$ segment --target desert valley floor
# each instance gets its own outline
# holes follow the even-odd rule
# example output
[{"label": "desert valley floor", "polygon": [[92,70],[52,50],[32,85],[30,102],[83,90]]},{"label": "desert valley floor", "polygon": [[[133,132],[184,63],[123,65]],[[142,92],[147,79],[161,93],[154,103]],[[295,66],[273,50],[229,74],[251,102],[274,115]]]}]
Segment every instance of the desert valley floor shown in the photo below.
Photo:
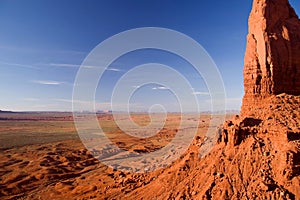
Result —
[{"label": "desert valley floor", "polygon": [[[198,132],[191,147],[179,160],[175,161],[172,165],[153,172],[145,173],[132,173],[107,167],[92,156],[82,143],[77,134],[71,113],[12,113],[10,114],[1,114],[0,119],[0,172],[1,176],[0,181],[0,199],[89,199],[93,198],[98,199],[131,199],[139,193],[139,189],[153,183],[153,184],[147,192],[160,196],[159,192],[156,187],[164,188],[170,191],[164,194],[172,193],[172,187],[185,178],[188,171],[184,169],[196,164],[191,161],[198,158],[197,151],[209,124],[211,116],[207,114],[199,116],[194,114],[190,120],[199,120],[199,127]],[[99,122],[110,139],[121,148],[136,154],[150,152],[159,149],[168,143],[176,133],[180,120],[180,115],[176,114],[169,114],[165,126],[159,133],[152,137],[147,139],[138,139],[124,134],[119,130],[114,122],[112,115],[105,114],[103,115],[98,115]],[[136,123],[141,125],[149,123],[149,117],[145,114],[135,114],[132,118]],[[184,198],[185,194],[173,194],[175,196]],[[197,191],[190,191],[190,195],[196,195]],[[154,180],[166,180],[158,182]]]}]

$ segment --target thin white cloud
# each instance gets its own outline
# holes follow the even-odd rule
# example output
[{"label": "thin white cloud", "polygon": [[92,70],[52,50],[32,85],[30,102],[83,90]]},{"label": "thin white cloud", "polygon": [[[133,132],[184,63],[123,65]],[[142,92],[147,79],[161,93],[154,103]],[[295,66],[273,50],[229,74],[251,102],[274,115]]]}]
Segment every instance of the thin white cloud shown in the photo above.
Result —
[{"label": "thin white cloud", "polygon": [[96,69],[100,67],[94,66],[82,65],[81,67],[88,69]]},{"label": "thin white cloud", "polygon": [[153,87],[152,90],[168,90],[168,88],[163,86],[158,86],[160,87]]},{"label": "thin white cloud", "polygon": [[63,63],[52,63],[48,64],[43,64],[46,65],[57,67],[72,68],[77,68],[81,67],[90,69],[94,69],[98,67],[94,66],[88,66],[75,64]]},{"label": "thin white cloud", "polygon": [[[49,64],[43,64],[46,65],[56,67],[71,68],[80,68],[80,67],[88,69],[97,69],[102,68],[98,66],[86,65],[73,64],[67,63],[51,63]],[[122,70],[115,68],[114,68],[107,68],[109,69],[105,69],[109,71],[113,71],[118,72]]]},{"label": "thin white cloud", "polygon": [[66,83],[64,82],[55,81],[47,80],[32,80],[34,81],[30,81],[37,84],[46,85],[61,85]]},{"label": "thin white cloud", "polygon": [[110,71],[117,72],[121,72],[122,70],[115,68],[108,68],[105,70]]},{"label": "thin white cloud", "polygon": [[208,92],[195,91],[197,92],[192,92],[193,95],[210,95],[210,93]]},{"label": "thin white cloud", "polygon": [[60,67],[76,68],[80,67],[80,65],[74,64],[60,63],[50,63],[49,66]]},{"label": "thin white cloud", "polygon": [[31,65],[24,64],[14,63],[0,61],[0,65],[6,65],[10,66],[19,67],[33,69],[40,69],[38,67]]}]

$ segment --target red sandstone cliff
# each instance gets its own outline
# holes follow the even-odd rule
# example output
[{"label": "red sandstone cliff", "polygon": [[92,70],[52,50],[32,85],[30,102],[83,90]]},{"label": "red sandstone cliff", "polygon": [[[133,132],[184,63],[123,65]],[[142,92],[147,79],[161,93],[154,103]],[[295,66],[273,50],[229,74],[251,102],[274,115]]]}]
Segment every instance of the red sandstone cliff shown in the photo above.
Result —
[{"label": "red sandstone cliff", "polygon": [[[242,114],[225,123],[219,131],[218,142],[207,156],[200,159],[198,155],[201,141],[195,140],[188,152],[170,166],[152,173],[138,174],[126,174],[111,169],[107,170],[108,176],[101,176],[102,171],[87,169],[88,173],[76,174],[80,177],[63,180],[54,186],[50,184],[46,189],[37,191],[36,197],[49,197],[53,199],[63,194],[71,199],[183,199],[232,199],[236,200],[263,199],[270,199],[295,200],[300,199],[300,83],[300,22],[287,0],[254,0],[253,7],[249,20],[249,31],[244,70],[245,88],[245,95],[243,101]],[[51,154],[44,158],[52,159],[49,165],[55,162],[58,156]],[[27,199],[39,199],[29,195]],[[84,158],[88,156],[86,152],[82,152]],[[29,179],[24,183],[35,183]],[[72,191],[72,192],[61,193],[61,191]],[[85,159],[84,164],[91,161]]]},{"label": "red sandstone cliff", "polygon": [[300,95],[300,22],[294,10],[290,5],[288,0],[254,0],[252,10],[249,19],[249,33],[247,39],[247,45],[245,57],[244,78],[245,95],[243,100],[242,115],[251,115],[255,114],[251,110],[265,98],[274,95],[285,93],[293,95]]},{"label": "red sandstone cliff", "polygon": [[[247,47],[245,55],[244,78],[245,93],[240,117],[238,116],[223,125],[219,141],[224,157],[233,156],[236,162],[227,163],[225,174],[231,173],[234,180],[238,180],[239,184],[233,183],[225,187],[231,191],[231,187],[242,190],[243,192],[236,190],[230,198],[241,199],[300,199],[300,95],[300,20],[287,0],[254,0],[252,10],[249,19],[249,33],[247,39]],[[240,174],[237,176],[233,173]]]}]

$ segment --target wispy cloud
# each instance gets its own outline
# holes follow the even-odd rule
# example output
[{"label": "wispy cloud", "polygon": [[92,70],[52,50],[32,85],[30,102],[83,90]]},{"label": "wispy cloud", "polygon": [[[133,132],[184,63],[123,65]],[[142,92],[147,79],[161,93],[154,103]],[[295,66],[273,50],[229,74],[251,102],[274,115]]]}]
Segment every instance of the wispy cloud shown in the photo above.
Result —
[{"label": "wispy cloud", "polygon": [[192,92],[193,95],[210,95],[210,93],[209,92],[205,92],[195,91],[197,92]]},{"label": "wispy cloud", "polygon": [[64,82],[54,81],[48,80],[32,80],[31,82],[38,84],[45,85],[61,85],[66,83]]},{"label": "wispy cloud", "polygon": [[33,69],[39,69],[39,68],[33,65],[21,64],[17,63],[13,63],[0,61],[0,65],[6,65],[10,66],[19,67]]},{"label": "wispy cloud", "polygon": [[62,63],[51,63],[49,64],[43,64],[46,65],[56,67],[71,68],[77,68],[81,67],[89,69],[94,69],[98,68],[97,66],[93,66],[83,65],[76,64]]},{"label": "wispy cloud", "polygon": [[74,64],[60,63],[51,63],[49,64],[45,64],[47,65],[57,67],[63,67],[72,68],[76,68],[80,67],[80,65]]},{"label": "wispy cloud", "polygon": [[[70,63],[51,63],[49,64],[43,64],[46,65],[56,67],[73,68],[78,68],[80,67],[88,69],[97,69],[101,68],[104,69],[104,67],[89,65],[72,64]],[[107,71],[120,72],[123,70],[116,68],[106,68],[105,70]]]},{"label": "wispy cloud", "polygon": [[168,90],[169,88],[162,86],[158,86],[160,87],[153,87],[152,90]]},{"label": "wispy cloud", "polygon": [[77,64],[61,63],[51,63],[49,64],[43,64],[46,65],[54,67],[58,67],[69,68],[74,68],[79,69],[77,68],[82,67],[88,69],[96,69],[100,67],[89,65],[81,65]]},{"label": "wispy cloud", "polygon": [[110,71],[117,72],[121,72],[123,70],[116,68],[108,68],[105,70]]},{"label": "wispy cloud", "polygon": [[90,69],[99,69],[101,67],[94,66],[84,65],[80,66],[83,68]]}]

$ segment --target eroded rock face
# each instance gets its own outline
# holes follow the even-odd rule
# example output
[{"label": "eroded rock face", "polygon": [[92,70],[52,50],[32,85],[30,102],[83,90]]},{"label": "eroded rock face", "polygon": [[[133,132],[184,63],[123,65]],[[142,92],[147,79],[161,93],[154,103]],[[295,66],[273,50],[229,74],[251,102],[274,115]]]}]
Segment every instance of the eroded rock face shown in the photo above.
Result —
[{"label": "eroded rock face", "polygon": [[[300,199],[300,124],[299,120],[300,112],[299,108],[300,102],[300,96],[290,95],[284,93],[279,95],[273,95],[264,99],[261,104],[257,104],[254,111],[256,118],[248,117],[243,117],[237,116],[226,122],[222,127],[219,140],[219,144],[224,145],[222,148],[224,155],[228,157],[232,156],[239,161],[238,165],[232,162],[227,164],[229,169],[241,174],[247,192],[243,192],[249,199],[253,198],[268,199]],[[259,172],[256,175],[253,171]],[[233,187],[240,187],[238,184]]]},{"label": "eroded rock face", "polygon": [[[220,131],[219,145],[223,145],[222,150],[223,156],[232,161],[224,165],[225,178],[230,173],[233,181],[230,185],[244,192],[238,193],[239,199],[300,199],[300,193],[300,109],[300,20],[287,0],[254,0],[252,10],[249,19],[249,33],[247,39],[247,47],[245,56],[244,77],[245,92],[241,114],[224,123]],[[232,192],[234,194],[230,198],[235,197],[236,193]],[[233,176],[239,174],[238,178]],[[227,188],[229,194],[231,190]]]},{"label": "eroded rock face", "polygon": [[247,39],[247,45],[245,57],[244,76],[245,95],[243,100],[242,115],[255,115],[252,110],[257,105],[264,99],[269,96],[284,93],[295,95],[300,95],[300,21],[294,10],[290,5],[288,0],[254,0],[252,10],[249,19],[249,33]]}]

